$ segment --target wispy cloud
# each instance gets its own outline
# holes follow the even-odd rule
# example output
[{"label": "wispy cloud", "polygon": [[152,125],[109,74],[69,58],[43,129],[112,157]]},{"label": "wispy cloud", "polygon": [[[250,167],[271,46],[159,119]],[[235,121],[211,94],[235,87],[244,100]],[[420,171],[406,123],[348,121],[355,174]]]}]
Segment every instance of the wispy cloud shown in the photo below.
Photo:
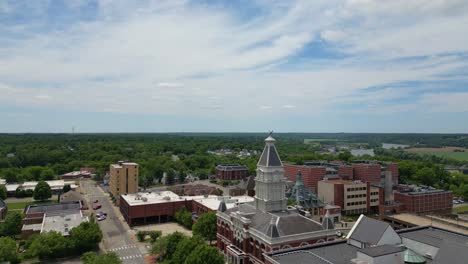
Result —
[{"label": "wispy cloud", "polygon": [[[373,113],[398,113],[397,109],[423,109],[417,106],[433,106],[430,111],[457,112],[464,109],[453,92],[465,93],[468,82],[468,26],[468,2],[463,0],[432,1],[410,0],[378,1],[374,0],[254,1],[241,5],[205,4],[183,1],[65,1],[59,12],[54,1],[4,1],[0,3],[0,15],[6,18],[0,26],[0,80],[0,102],[8,106],[65,109],[80,111],[113,112],[117,109],[124,113],[209,117],[234,117],[248,115],[253,120],[264,121],[273,114],[298,115],[296,109],[327,115],[367,111],[374,108]],[[418,83],[445,82],[445,86],[439,84],[436,89],[422,89]],[[457,91],[451,91],[449,83],[455,79],[462,83]],[[417,85],[392,88],[392,84],[411,82]],[[80,98],[80,104],[69,104],[70,100]],[[388,88],[371,91],[366,89],[380,86]]]}]

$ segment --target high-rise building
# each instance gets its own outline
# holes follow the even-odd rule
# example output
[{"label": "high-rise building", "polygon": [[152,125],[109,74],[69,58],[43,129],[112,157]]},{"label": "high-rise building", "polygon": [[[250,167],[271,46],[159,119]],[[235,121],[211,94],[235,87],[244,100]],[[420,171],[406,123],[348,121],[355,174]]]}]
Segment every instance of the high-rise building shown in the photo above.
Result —
[{"label": "high-rise building", "polygon": [[110,164],[110,180],[109,184],[111,193],[116,197],[122,194],[138,193],[139,170],[139,166],[137,163],[129,162],[119,161],[118,164]]}]

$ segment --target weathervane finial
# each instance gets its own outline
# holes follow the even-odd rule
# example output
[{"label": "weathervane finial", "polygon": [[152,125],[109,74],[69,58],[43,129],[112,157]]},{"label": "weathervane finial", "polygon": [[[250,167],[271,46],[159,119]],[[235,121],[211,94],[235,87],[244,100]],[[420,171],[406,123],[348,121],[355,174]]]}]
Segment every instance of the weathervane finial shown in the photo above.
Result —
[{"label": "weathervane finial", "polygon": [[273,130],[269,130],[269,136],[272,136],[273,132]]}]

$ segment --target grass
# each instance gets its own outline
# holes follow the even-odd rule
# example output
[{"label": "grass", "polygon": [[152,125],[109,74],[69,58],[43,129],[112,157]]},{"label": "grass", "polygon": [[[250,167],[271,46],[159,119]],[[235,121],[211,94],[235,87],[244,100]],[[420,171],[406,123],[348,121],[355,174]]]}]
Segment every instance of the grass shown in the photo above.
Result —
[{"label": "grass", "polygon": [[418,154],[427,155],[432,155],[440,157],[450,158],[451,159],[455,159],[461,161],[468,161],[468,152],[418,152]]},{"label": "grass", "polygon": [[468,204],[467,206],[463,206],[455,208],[453,208],[453,213],[459,213],[468,211]]},{"label": "grass", "polygon": [[46,201],[37,201],[25,202],[11,203],[7,203],[7,206],[8,210],[23,210],[26,206],[34,204],[50,204],[57,203],[57,201],[55,200],[50,200]]}]

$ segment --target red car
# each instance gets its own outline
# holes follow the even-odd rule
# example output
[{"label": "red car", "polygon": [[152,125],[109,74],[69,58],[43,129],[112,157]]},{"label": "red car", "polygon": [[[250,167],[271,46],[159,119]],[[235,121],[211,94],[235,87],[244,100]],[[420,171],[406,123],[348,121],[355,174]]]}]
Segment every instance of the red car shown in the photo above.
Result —
[{"label": "red car", "polygon": [[96,210],[101,208],[101,205],[97,203],[96,202],[93,206],[93,210]]}]

